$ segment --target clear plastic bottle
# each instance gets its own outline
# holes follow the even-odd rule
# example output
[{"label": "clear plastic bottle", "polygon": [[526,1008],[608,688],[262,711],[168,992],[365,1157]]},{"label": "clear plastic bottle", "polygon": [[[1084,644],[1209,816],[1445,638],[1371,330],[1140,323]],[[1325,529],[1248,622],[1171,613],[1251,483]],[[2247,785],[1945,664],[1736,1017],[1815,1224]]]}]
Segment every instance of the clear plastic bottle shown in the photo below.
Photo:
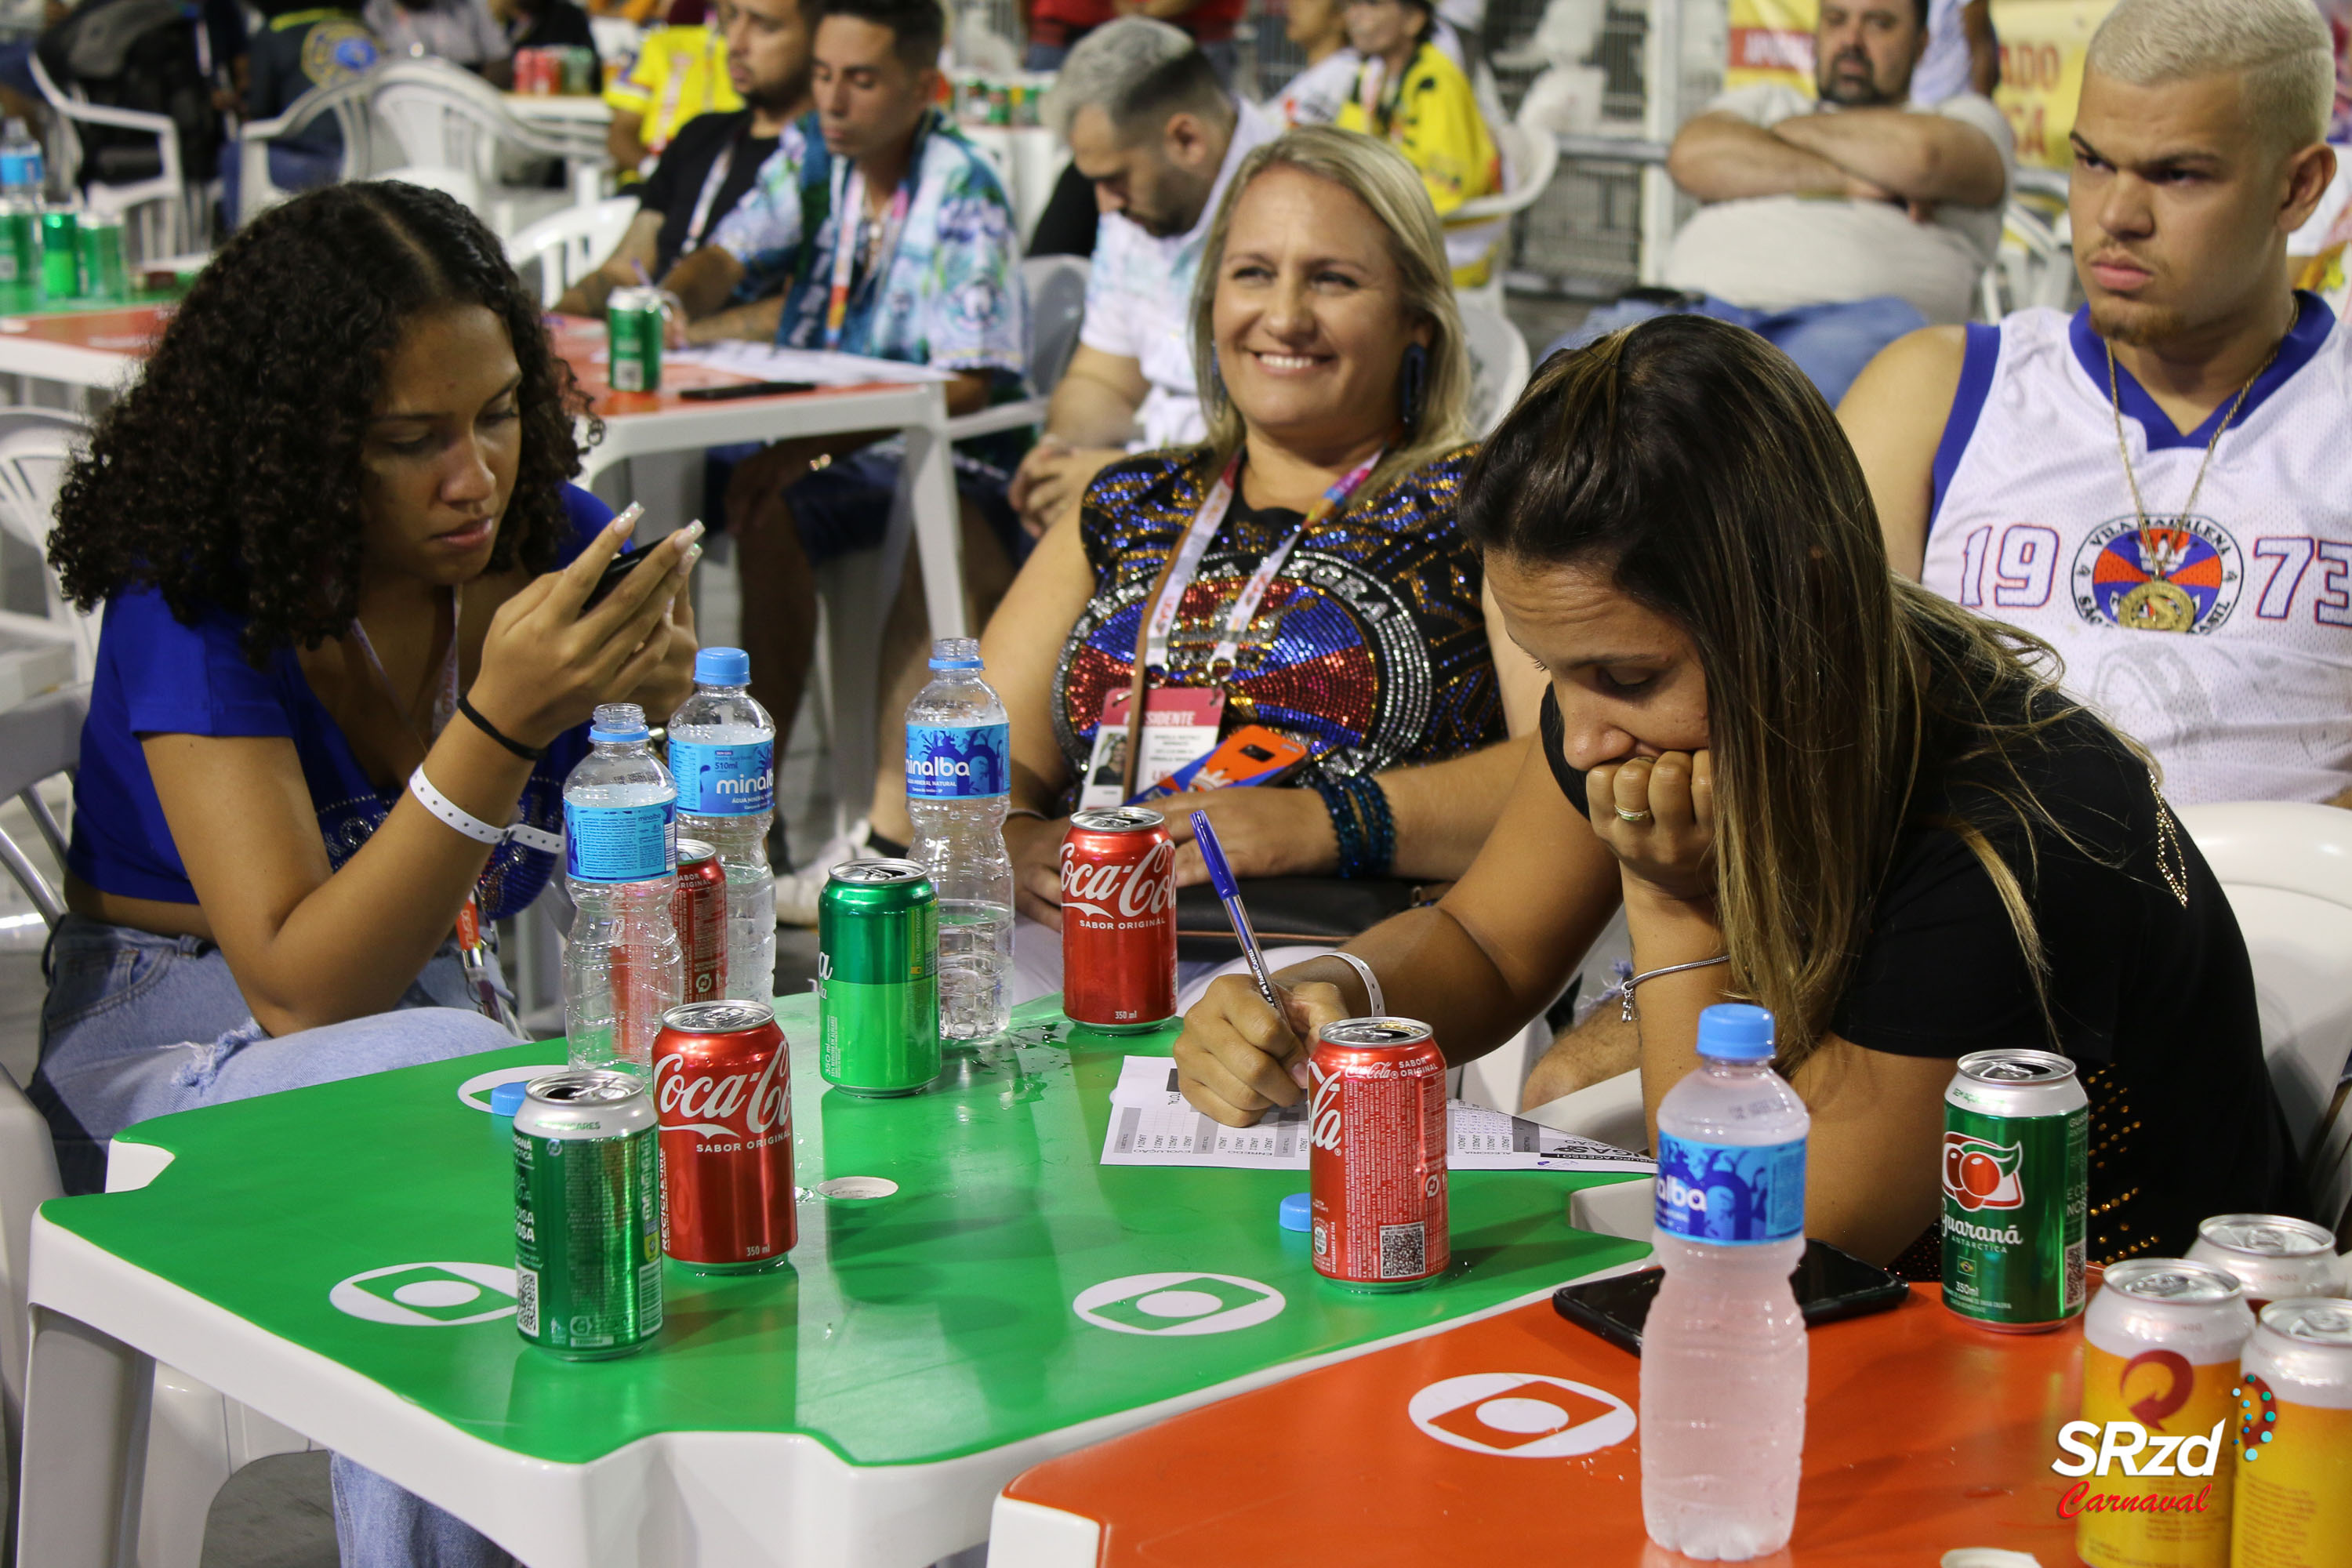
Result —
[{"label": "clear plastic bottle", "polygon": [[774,880],[764,845],[773,814],[775,726],[768,711],[748,694],[748,655],[739,648],[712,647],[700,649],[694,664],[695,690],[668,721],[668,760],[678,793],[678,836],[709,843],[716,848],[727,879],[727,996],[765,1005],[773,1001],[776,931]]},{"label": "clear plastic bottle", "polygon": [[1002,834],[1009,786],[1009,735],[1005,708],[984,679],[976,639],[949,638],[937,640],[929,667],[936,673],[906,711],[908,804],[916,836],[908,856],[930,868],[939,897],[940,952],[939,973],[941,1034],[951,1039],[978,1039],[1002,1032],[1008,1023],[1013,934],[1013,875]]},{"label": "clear plastic bottle", "polygon": [[573,1067],[619,1067],[650,1077],[652,1047],[663,1013],[681,1001],[682,955],[674,918],[677,790],[664,763],[653,754],[642,710],[636,704],[606,704],[596,709],[590,732],[593,750],[572,771],[564,784],[566,886],[577,911],[564,954],[565,1019],[570,1059]]},{"label": "clear plastic bottle", "polygon": [[26,201],[37,211],[43,195],[46,180],[45,154],[41,143],[29,133],[25,120],[10,116],[0,130],[0,198]]},{"label": "clear plastic bottle", "polygon": [[1699,1068],[1672,1089],[1660,1105],[1655,1253],[1665,1275],[1644,1323],[1640,1373],[1643,1506],[1647,1532],[1656,1543],[1700,1560],[1744,1561],[1777,1552],[1791,1536],[1801,1472],[1808,1372],[1807,1337],[1790,1278],[1804,1250],[1804,1175],[1810,1116],[1793,1090],[1772,1070],[1773,1019],[1767,1010],[1742,1004],[1706,1008],[1698,1030]]}]

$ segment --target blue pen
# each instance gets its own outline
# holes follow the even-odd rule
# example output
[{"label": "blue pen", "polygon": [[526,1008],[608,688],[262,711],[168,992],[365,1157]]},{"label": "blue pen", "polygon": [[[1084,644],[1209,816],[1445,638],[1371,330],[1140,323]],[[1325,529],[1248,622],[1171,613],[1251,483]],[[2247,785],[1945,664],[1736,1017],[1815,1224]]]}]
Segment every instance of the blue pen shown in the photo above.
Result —
[{"label": "blue pen", "polygon": [[1194,810],[1191,818],[1197,845],[1201,851],[1213,888],[1223,905],[1261,994],[1278,1018],[1286,1016],[1265,968],[1263,954],[1240,897],[1237,886],[1205,811]]}]

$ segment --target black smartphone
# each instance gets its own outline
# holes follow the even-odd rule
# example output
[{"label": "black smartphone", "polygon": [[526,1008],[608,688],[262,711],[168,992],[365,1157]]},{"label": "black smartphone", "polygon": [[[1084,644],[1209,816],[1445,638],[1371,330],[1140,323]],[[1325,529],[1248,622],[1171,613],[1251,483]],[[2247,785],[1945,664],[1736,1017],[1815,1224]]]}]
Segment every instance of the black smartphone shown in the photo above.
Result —
[{"label": "black smartphone", "polygon": [[681,399],[699,402],[720,401],[814,391],[815,384],[803,382],[763,381],[682,389],[678,394]]},{"label": "black smartphone", "polygon": [[583,615],[594,608],[647,556],[646,550],[628,550],[617,554],[607,564],[592,588],[581,610]]},{"label": "black smartphone", "polygon": [[[1823,1241],[1809,1238],[1803,1256],[1790,1278],[1801,1312],[1808,1326],[1892,1310],[1908,1295],[1909,1282]],[[1642,1328],[1664,1272],[1654,1268],[1568,1286],[1555,1291],[1552,1303],[1560,1316],[1638,1356]]]}]

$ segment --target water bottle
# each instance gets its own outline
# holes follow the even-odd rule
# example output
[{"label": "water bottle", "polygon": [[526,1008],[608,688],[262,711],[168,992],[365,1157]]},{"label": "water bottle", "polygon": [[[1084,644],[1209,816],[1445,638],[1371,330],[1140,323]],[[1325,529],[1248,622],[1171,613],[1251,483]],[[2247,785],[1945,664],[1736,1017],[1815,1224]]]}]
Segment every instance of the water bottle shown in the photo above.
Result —
[{"label": "water bottle", "polygon": [[683,956],[674,919],[677,791],[668,772],[653,753],[642,708],[626,703],[598,706],[590,728],[591,753],[574,767],[564,784],[566,886],[577,911],[564,955],[565,1016],[570,1061],[573,1067],[622,1068],[650,1078],[653,1044],[663,1013],[681,1001]]},{"label": "water bottle", "polygon": [[1804,1182],[1809,1116],[1798,1096],[1772,1069],[1773,1018],[1765,1008],[1721,1004],[1704,1010],[1698,1027],[1699,1067],[1667,1093],[1659,1109],[1654,1248],[1665,1274],[1643,1328],[1640,1373],[1643,1508],[1648,1535],[1660,1545],[1702,1560],[1744,1561],[1779,1551],[1790,1537],[1800,1481],[1808,1368],[1806,1332],[1790,1278],[1804,1251]]},{"label": "water bottle", "polygon": [[37,208],[42,197],[46,179],[45,156],[41,143],[30,135],[24,119],[10,116],[0,130],[0,198],[26,201]]},{"label": "water bottle", "polygon": [[677,788],[679,837],[709,843],[716,848],[727,880],[727,996],[764,1005],[772,1003],[776,934],[774,881],[764,846],[773,813],[775,729],[769,712],[748,694],[748,655],[739,648],[710,647],[698,650],[694,666],[695,690],[668,721],[668,761]]},{"label": "water bottle", "polygon": [[976,639],[947,638],[937,641],[929,666],[935,674],[907,710],[907,784],[908,810],[916,834],[908,857],[929,867],[939,897],[940,1029],[948,1039],[979,1039],[1002,1032],[1008,1023],[1013,932],[1013,874],[1002,836],[1009,786],[1009,734],[1006,710],[984,679]]}]

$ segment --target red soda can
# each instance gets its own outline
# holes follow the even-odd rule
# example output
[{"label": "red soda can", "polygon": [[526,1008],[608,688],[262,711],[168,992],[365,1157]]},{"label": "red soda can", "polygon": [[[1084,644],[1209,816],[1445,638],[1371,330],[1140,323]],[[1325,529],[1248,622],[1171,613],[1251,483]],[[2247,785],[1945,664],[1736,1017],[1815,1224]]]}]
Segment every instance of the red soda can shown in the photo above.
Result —
[{"label": "red soda can", "polygon": [[707,843],[681,838],[677,843],[677,880],[673,913],[681,951],[682,997],[685,1003],[719,1000],[726,995],[727,922],[727,881],[714,847]]},{"label": "red soda can", "polygon": [[796,1240],[788,1047],[771,1006],[748,1001],[721,1000],[683,1005],[666,1012],[655,1047],[654,1088],[662,1158],[661,1224],[664,1252],[695,1272],[742,1274],[780,1265]]},{"label": "red soda can", "polygon": [[1156,1028],[1176,1014],[1176,928],[1172,846],[1161,813],[1145,808],[1125,806],[1076,812],[1061,849],[1065,1014],[1075,1022],[1108,1032],[1139,1032]]},{"label": "red soda can", "polygon": [[1346,1019],[1319,1028],[1310,1053],[1310,1176],[1313,1266],[1323,1277],[1352,1289],[1375,1291],[1411,1289],[1444,1273],[1450,1262],[1446,1185],[1446,1063],[1427,1025],[1402,1017]]}]

